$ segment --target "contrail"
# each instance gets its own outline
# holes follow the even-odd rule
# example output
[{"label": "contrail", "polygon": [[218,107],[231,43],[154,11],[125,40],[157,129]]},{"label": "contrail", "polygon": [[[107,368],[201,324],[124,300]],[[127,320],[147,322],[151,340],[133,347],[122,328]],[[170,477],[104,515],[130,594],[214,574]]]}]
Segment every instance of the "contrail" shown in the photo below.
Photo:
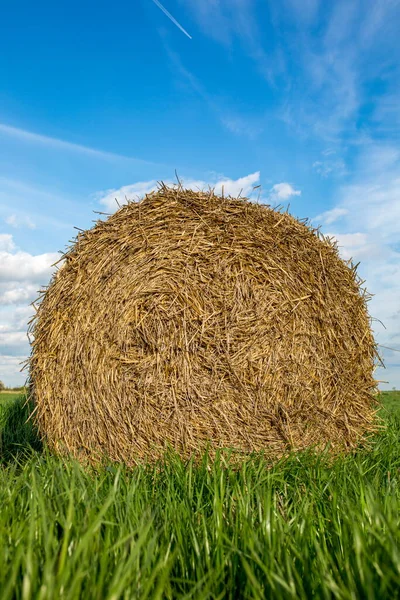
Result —
[{"label": "contrail", "polygon": [[152,0],[173,23],[190,39],[192,39],[192,38],[187,32],[178,22],[167,10],[159,1],[160,0]]}]

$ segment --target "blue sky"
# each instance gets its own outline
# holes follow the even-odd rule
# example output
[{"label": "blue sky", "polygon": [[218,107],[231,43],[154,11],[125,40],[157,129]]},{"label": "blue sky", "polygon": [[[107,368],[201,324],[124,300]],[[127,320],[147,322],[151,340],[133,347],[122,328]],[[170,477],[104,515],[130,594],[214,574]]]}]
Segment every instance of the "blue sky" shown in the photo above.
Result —
[{"label": "blue sky", "polygon": [[[309,217],[325,233],[337,237],[342,257],[354,259],[369,291],[375,295],[368,305],[378,343],[400,350],[400,101],[400,0],[321,2],[317,0],[181,0],[94,1],[58,3],[44,1],[36,4],[23,0],[3,6],[0,29],[0,378],[9,385],[24,382],[25,374],[19,374],[19,362],[30,353],[25,329],[38,288],[48,282],[54,261],[76,233],[74,226],[87,229],[98,216],[92,212],[116,210],[115,198],[135,198],[152,189],[158,180],[173,181],[175,169],[186,186],[214,185],[231,192],[252,195],[254,186],[261,185],[262,201],[287,207],[297,218]],[[400,388],[400,353],[380,348],[387,368],[375,371],[383,389]]]}]

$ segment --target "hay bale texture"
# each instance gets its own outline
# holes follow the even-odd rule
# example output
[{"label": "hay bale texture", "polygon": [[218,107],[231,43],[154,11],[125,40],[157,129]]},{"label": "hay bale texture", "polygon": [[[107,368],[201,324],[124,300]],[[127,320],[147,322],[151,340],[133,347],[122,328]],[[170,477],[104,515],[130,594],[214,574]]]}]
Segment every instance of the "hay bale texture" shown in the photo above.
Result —
[{"label": "hay bale texture", "polygon": [[234,448],[239,454],[262,450],[273,456],[312,445],[332,444],[333,449],[353,449],[363,435],[374,429],[376,382],[372,376],[377,353],[367,309],[368,296],[351,261],[344,262],[339,256],[336,244],[311,226],[278,209],[241,199],[217,197],[213,191],[197,192],[160,184],[158,191],[120,208],[115,214],[79,235],[64,256],[64,263],[43,293],[30,326],[34,336],[30,361],[30,378],[38,428],[53,449],[97,462],[104,455],[131,465],[142,459],[155,460],[171,445],[184,457],[200,454],[204,449]]}]

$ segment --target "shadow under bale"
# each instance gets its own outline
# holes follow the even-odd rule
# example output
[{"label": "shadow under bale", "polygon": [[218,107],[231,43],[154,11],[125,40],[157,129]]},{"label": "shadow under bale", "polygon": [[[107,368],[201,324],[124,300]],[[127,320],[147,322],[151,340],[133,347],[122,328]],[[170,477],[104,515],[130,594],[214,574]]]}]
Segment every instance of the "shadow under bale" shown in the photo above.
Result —
[{"label": "shadow under bale", "polygon": [[5,464],[11,461],[20,460],[28,456],[33,452],[42,452],[42,445],[36,425],[30,417],[34,408],[32,401],[27,402],[27,398],[22,395],[13,400],[0,404],[0,463]]},{"label": "shadow under bale", "polygon": [[210,192],[197,192],[161,185],[158,191],[148,195],[138,203],[128,203],[105,221],[98,221],[92,229],[80,233],[64,258],[64,263],[43,294],[31,326],[34,337],[29,368],[37,425],[52,449],[96,462],[104,456],[133,465],[140,459],[157,460],[170,445],[183,457],[201,454],[206,447],[235,449],[238,456],[260,450],[275,458],[292,449],[330,444],[334,451],[353,449],[364,435],[375,430],[376,386],[373,373],[378,356],[367,309],[368,296],[351,261],[342,261],[335,243],[307,224],[286,213],[242,199],[222,198]]}]

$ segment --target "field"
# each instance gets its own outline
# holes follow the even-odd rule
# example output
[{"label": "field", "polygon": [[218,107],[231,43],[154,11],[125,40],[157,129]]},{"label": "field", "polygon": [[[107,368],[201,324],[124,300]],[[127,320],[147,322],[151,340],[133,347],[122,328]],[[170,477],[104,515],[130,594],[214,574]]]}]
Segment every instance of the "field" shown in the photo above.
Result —
[{"label": "field", "polygon": [[173,455],[156,467],[141,467],[131,471],[111,465],[98,470],[86,470],[73,461],[52,457],[42,446],[31,424],[25,422],[28,413],[20,396],[0,394],[1,451],[0,456],[0,599],[132,599],[264,599],[387,599],[400,598],[400,392],[382,393],[382,416],[386,427],[370,441],[369,446],[330,462],[328,457],[307,452],[291,456],[272,467],[260,457],[252,457],[237,471],[221,461],[209,465],[205,456],[201,465],[184,464]]},{"label": "field", "polygon": [[5,403],[5,402],[17,399],[20,395],[20,393],[11,391],[1,391],[0,394],[0,403]]}]

